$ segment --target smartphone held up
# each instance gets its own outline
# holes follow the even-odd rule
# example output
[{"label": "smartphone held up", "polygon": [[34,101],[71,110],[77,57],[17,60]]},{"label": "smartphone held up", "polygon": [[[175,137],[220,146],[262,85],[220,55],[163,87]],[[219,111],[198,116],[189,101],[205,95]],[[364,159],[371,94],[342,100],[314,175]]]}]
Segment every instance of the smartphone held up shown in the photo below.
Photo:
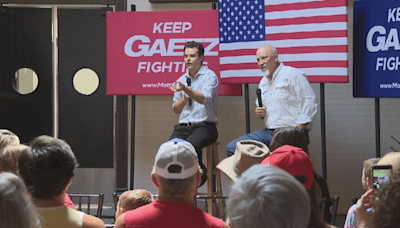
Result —
[{"label": "smartphone held up", "polygon": [[392,166],[390,165],[374,165],[373,170],[373,179],[374,193],[376,197],[379,190],[382,185],[383,184],[388,181],[392,173]]}]

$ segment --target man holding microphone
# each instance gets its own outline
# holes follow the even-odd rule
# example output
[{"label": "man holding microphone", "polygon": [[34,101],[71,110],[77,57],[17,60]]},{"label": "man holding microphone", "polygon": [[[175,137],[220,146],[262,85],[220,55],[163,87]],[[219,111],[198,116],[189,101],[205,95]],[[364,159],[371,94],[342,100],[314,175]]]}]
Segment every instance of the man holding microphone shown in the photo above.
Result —
[{"label": "man holding microphone", "polygon": [[[226,152],[229,157],[234,154],[237,142],[243,140],[254,140],[259,141],[269,146],[273,135],[274,130],[283,127],[294,127],[296,126],[304,128],[308,139],[308,130],[312,129],[311,123],[317,113],[318,103],[316,96],[305,74],[301,71],[290,66],[286,66],[279,61],[278,54],[276,48],[270,45],[266,45],[259,48],[256,54],[258,64],[264,76],[261,80],[258,87],[260,90],[261,103],[256,99],[256,106],[255,113],[258,118],[263,118],[265,124],[265,128],[240,137],[227,144]],[[260,103],[263,107],[258,107]]]},{"label": "man holding microphone", "polygon": [[207,67],[203,66],[204,52],[204,48],[202,44],[194,41],[188,41],[184,47],[184,59],[187,70],[187,72],[178,79],[169,89],[174,92],[173,103],[173,112],[180,115],[179,124],[174,126],[174,131],[169,139],[178,138],[183,139],[191,143],[194,147],[198,156],[199,163],[202,173],[200,187],[207,179],[207,171],[205,166],[202,161],[202,149],[216,141],[218,137],[218,132],[216,126],[218,123],[217,115],[218,97],[218,79],[215,73]]}]

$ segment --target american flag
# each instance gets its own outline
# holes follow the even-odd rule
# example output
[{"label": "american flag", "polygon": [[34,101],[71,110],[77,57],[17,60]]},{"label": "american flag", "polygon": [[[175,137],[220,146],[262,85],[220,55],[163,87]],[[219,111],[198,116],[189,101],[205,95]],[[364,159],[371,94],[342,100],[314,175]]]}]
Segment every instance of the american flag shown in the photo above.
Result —
[{"label": "american flag", "polygon": [[274,45],[278,49],[279,60],[286,65],[295,67],[306,73],[310,81],[316,83],[334,82],[339,83],[348,83],[347,4],[347,0],[224,0],[219,0],[219,18],[221,83],[258,83],[262,75],[256,61],[256,50],[265,44]]}]

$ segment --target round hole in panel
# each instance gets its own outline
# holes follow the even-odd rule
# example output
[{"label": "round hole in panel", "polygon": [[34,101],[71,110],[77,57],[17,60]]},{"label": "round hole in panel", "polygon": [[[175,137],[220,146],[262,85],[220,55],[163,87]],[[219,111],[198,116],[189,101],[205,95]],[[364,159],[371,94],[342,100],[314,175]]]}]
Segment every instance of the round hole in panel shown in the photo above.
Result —
[{"label": "round hole in panel", "polygon": [[15,72],[15,76],[13,82],[13,86],[15,90],[19,93],[24,95],[29,94],[33,92],[37,89],[38,85],[38,77],[37,75],[32,69],[28,68],[21,68]]},{"label": "round hole in panel", "polygon": [[96,72],[88,68],[83,68],[76,72],[73,78],[73,85],[75,89],[75,90],[84,95],[90,95],[94,93],[97,89],[99,86],[99,78]]}]

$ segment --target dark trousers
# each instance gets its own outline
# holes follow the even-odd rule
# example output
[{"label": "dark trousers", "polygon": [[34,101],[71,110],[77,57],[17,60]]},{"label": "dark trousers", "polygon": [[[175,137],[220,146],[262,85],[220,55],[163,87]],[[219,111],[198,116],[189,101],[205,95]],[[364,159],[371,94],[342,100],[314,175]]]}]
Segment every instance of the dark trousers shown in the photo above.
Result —
[{"label": "dark trousers", "polygon": [[174,126],[174,131],[170,137],[170,139],[177,138],[183,139],[191,143],[194,147],[197,153],[200,167],[204,167],[202,160],[202,148],[203,148],[217,141],[218,136],[218,132],[215,123],[209,122],[202,122],[202,123],[191,125],[184,125],[178,124]]}]

